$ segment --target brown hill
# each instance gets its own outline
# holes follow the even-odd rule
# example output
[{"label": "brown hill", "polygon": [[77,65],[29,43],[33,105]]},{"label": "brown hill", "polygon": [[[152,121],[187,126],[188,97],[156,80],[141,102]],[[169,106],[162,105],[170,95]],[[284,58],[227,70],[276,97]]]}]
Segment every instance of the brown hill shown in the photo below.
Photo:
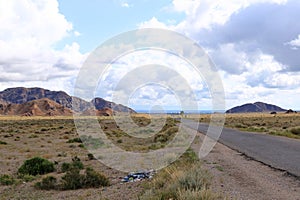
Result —
[{"label": "brown hill", "polygon": [[69,109],[51,100],[46,98],[30,101],[22,104],[0,104],[0,114],[5,115],[10,115],[29,116],[69,116],[73,114],[73,112]]}]

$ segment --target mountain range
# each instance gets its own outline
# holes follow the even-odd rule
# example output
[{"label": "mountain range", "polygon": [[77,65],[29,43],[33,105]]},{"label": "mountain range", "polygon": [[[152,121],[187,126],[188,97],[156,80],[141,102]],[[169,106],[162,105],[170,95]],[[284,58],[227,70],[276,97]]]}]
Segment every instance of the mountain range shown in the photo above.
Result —
[{"label": "mountain range", "polygon": [[288,110],[282,108],[275,105],[265,103],[261,102],[254,102],[256,103],[252,103],[242,104],[244,105],[234,107],[226,111],[226,113],[239,113],[256,112],[284,112]]},{"label": "mountain range", "polygon": [[116,112],[127,112],[134,113],[136,112],[132,109],[123,105],[114,103],[98,97],[90,101],[86,101],[78,97],[74,97],[69,95],[63,91],[53,91],[41,88],[30,88],[19,87],[15,88],[10,88],[6,89],[0,93],[0,115],[11,115],[34,116],[44,116],[67,115],[71,115],[74,113],[80,113],[86,115],[112,115]]}]

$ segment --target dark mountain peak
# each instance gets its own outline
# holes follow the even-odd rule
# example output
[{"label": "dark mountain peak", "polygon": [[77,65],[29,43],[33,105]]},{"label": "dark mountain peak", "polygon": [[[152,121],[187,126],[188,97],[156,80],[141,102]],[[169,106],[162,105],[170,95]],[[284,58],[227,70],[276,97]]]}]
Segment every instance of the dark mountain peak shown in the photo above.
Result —
[{"label": "dark mountain peak", "polygon": [[95,107],[98,110],[103,110],[105,108],[109,108],[113,110],[113,111],[120,112],[125,112],[134,113],[136,112],[132,109],[121,104],[117,104],[113,102],[107,101],[102,98],[96,97],[98,98],[94,98],[91,102]]},{"label": "dark mountain peak", "polygon": [[282,108],[272,104],[268,104],[263,102],[256,102],[254,103],[247,103],[240,106],[237,106],[230,109],[225,112],[228,113],[239,113],[256,112],[283,112],[287,110],[283,109]]}]

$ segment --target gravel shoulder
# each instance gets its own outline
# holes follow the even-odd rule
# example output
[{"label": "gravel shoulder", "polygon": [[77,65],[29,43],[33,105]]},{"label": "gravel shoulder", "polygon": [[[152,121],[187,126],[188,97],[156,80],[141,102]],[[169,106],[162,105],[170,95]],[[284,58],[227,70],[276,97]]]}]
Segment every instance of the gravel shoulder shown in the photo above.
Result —
[{"label": "gravel shoulder", "polygon": [[[228,199],[271,200],[280,200],[284,199],[295,200],[300,200],[300,179],[289,175],[285,172],[274,169],[233,150],[222,144],[218,143],[216,145],[209,155],[203,159],[203,167],[211,172],[213,176],[212,187],[214,191],[219,193]],[[197,153],[204,135],[200,134],[197,137],[199,141],[193,144],[193,148]]]}]

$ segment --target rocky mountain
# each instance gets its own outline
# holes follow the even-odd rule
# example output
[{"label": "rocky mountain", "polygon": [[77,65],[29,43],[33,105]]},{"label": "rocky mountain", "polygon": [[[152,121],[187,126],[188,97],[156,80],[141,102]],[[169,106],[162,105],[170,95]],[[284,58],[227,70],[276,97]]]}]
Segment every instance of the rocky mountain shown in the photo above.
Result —
[{"label": "rocky mountain", "polygon": [[15,88],[9,88],[1,92],[0,93],[0,103],[2,106],[6,104],[17,104],[22,105],[32,101],[41,99],[46,98],[59,104],[64,107],[77,112],[82,112],[86,110],[91,109],[102,110],[108,108],[114,111],[119,112],[129,112],[133,113],[136,112],[132,109],[123,105],[112,102],[107,101],[101,98],[96,98],[89,102],[82,99],[78,97],[73,97],[69,95],[63,91],[53,91],[41,88],[30,88],[19,87]]},{"label": "rocky mountain", "polygon": [[114,111],[112,109],[108,108],[106,108],[99,110],[91,108],[89,109],[88,109],[84,111],[83,111],[81,115],[86,116],[110,116],[114,115]]},{"label": "rocky mountain", "polygon": [[132,109],[125,106],[121,104],[117,104],[113,102],[107,101],[101,98],[94,98],[91,103],[93,104],[91,105],[94,105],[97,110],[101,110],[105,108],[109,108],[113,110],[113,111],[120,112],[127,112],[134,113],[136,112]]},{"label": "rocky mountain", "polygon": [[275,105],[265,103],[261,102],[256,102],[254,103],[248,103],[240,106],[234,107],[226,111],[226,113],[239,113],[256,112],[282,112],[286,111],[286,110],[282,108]]},{"label": "rocky mountain", "polygon": [[23,103],[24,104],[1,104],[0,102],[0,114],[5,115],[11,115],[30,116],[69,116],[73,114],[73,112],[69,109],[60,104],[57,103],[51,100],[46,98],[42,98],[42,99],[35,100]]}]

